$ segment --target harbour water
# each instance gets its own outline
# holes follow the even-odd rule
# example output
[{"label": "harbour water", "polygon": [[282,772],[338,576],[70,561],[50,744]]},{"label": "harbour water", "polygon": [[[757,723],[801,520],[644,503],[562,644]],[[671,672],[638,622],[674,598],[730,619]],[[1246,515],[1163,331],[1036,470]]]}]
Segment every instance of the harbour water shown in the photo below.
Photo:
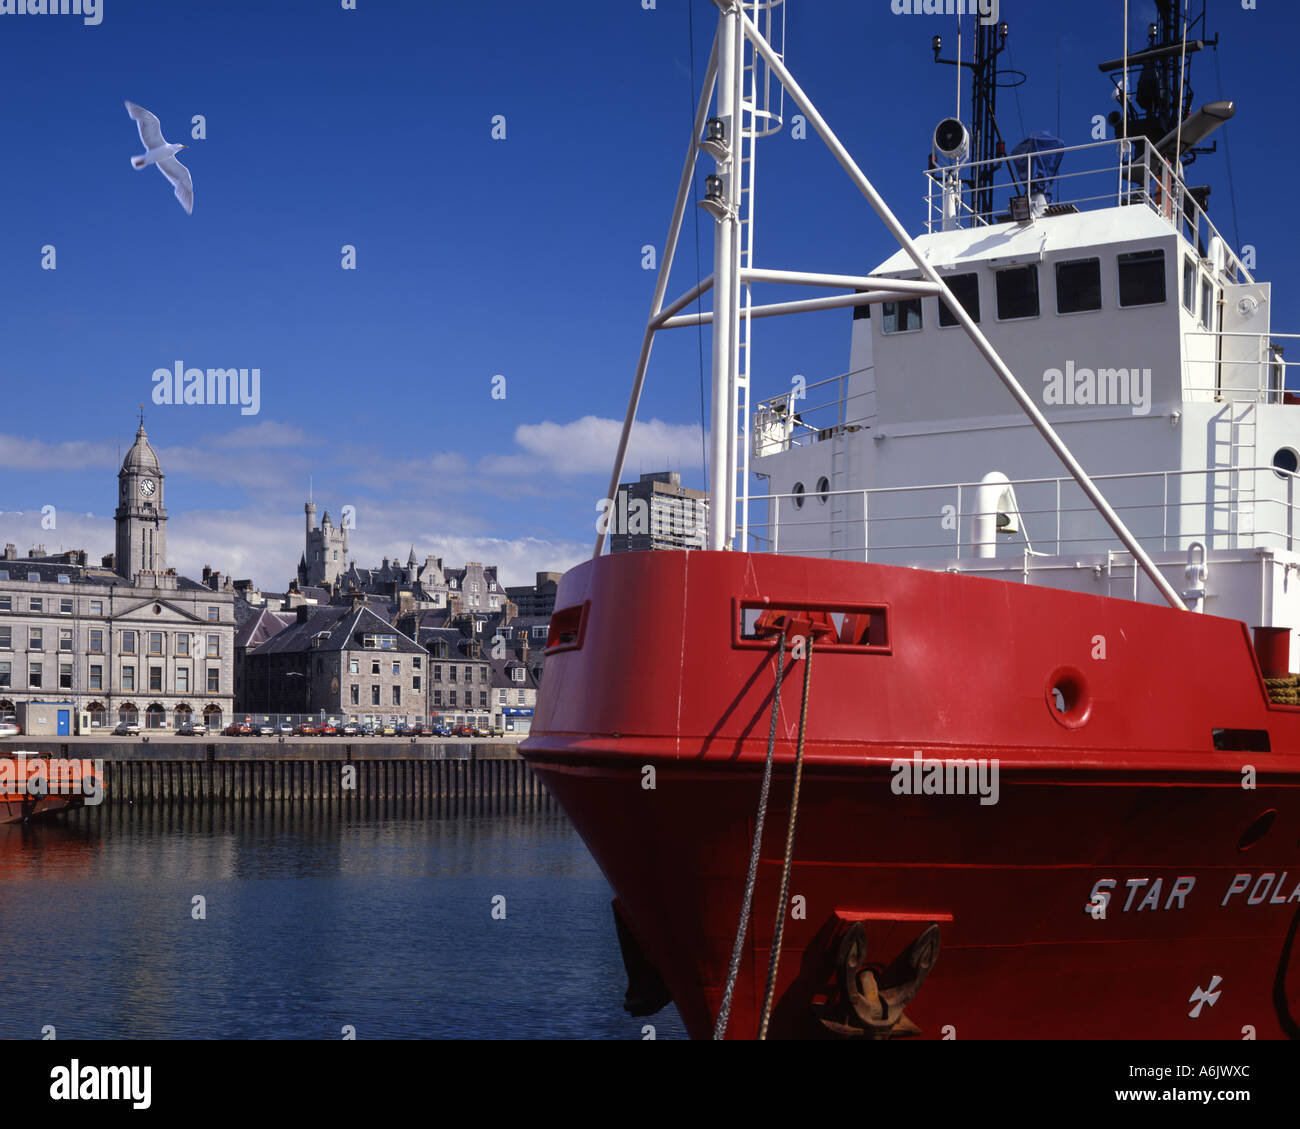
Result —
[{"label": "harbour water", "polygon": [[136,805],[85,810],[62,823],[0,829],[0,1037],[38,1039],[52,1027],[57,1039],[341,1039],[354,1029],[356,1039],[546,1038],[643,1039],[650,1024],[657,1039],[686,1037],[672,1006],[649,1019],[632,1019],[621,1008],[625,980],[611,913],[609,887],[566,817],[553,808],[484,814],[411,811],[410,805],[248,804],[227,805]]}]

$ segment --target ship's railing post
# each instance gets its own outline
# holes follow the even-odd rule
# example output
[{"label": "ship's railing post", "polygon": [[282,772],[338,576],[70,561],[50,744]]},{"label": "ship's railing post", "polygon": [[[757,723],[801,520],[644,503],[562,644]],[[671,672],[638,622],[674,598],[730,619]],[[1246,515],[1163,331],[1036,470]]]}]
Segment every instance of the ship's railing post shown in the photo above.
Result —
[{"label": "ship's railing post", "polygon": [[864,534],[864,544],[863,549],[864,553],[863,562],[869,561],[869,519],[868,508],[869,500],[868,491],[864,489],[862,492],[862,505]]},{"label": "ship's railing post", "polygon": [[962,559],[962,551],[963,541],[961,528],[964,513],[962,484],[957,483],[957,492],[955,529],[956,543],[956,556],[958,560]]}]

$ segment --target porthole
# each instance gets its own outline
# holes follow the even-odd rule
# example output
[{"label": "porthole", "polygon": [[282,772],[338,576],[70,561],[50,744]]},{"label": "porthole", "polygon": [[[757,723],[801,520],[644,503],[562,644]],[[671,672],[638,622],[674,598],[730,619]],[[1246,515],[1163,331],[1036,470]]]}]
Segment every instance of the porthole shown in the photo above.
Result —
[{"label": "porthole", "polygon": [[803,482],[798,482],[794,484],[792,491],[794,505],[796,509],[802,509],[805,501],[805,488]]},{"label": "porthole", "polygon": [[1071,668],[1060,668],[1050,676],[1046,685],[1046,702],[1053,719],[1067,729],[1076,729],[1086,725],[1091,715],[1092,705],[1092,696],[1086,681],[1080,672]]},{"label": "porthole", "polygon": [[828,503],[829,493],[829,479],[824,476],[819,479],[817,486],[817,490],[819,501],[823,504]]},{"label": "porthole", "polygon": [[1275,470],[1284,474],[1296,474],[1300,466],[1300,454],[1295,450],[1289,447],[1282,447],[1273,455],[1273,466]]}]

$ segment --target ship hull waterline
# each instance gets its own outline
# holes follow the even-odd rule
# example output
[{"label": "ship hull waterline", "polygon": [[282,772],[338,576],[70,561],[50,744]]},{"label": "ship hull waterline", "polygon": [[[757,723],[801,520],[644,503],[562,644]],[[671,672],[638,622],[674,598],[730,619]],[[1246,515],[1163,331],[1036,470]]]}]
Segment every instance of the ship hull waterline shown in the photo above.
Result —
[{"label": "ship hull waterline", "polygon": [[[1212,616],[983,578],[854,562],[728,553],[644,553],[608,556],[573,569],[562,581],[534,728],[521,750],[581,833],[616,893],[626,929],[665,983],[692,1037],[712,1034],[738,921],[767,746],[776,664],[774,645],[745,635],[746,611],[762,608],[876,618],[877,634],[814,643],[804,771],[771,1035],[823,1037],[827,1000],[835,1001],[835,947],[855,922],[865,931],[866,966],[889,967],[933,925],[941,951],[905,1013],[921,1038],[1300,1038],[1300,709],[1270,703],[1246,625]],[[783,679],[772,792],[729,1035],[754,1037],[771,953],[803,686],[804,660],[791,659]],[[930,792],[936,778],[958,789]]]}]

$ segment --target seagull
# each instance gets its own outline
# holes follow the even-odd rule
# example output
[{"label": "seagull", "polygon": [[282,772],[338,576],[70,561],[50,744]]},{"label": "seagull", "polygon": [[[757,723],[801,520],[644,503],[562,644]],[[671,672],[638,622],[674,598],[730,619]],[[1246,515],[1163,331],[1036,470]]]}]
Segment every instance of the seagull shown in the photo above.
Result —
[{"label": "seagull", "polygon": [[167,143],[163,137],[158,117],[145,109],[127,100],[125,104],[131,118],[136,121],[141,139],[147,150],[146,154],[131,158],[132,167],[142,169],[153,163],[175,187],[175,195],[188,214],[192,214],[193,202],[193,190],[190,172],[174,156],[187,145]]}]

